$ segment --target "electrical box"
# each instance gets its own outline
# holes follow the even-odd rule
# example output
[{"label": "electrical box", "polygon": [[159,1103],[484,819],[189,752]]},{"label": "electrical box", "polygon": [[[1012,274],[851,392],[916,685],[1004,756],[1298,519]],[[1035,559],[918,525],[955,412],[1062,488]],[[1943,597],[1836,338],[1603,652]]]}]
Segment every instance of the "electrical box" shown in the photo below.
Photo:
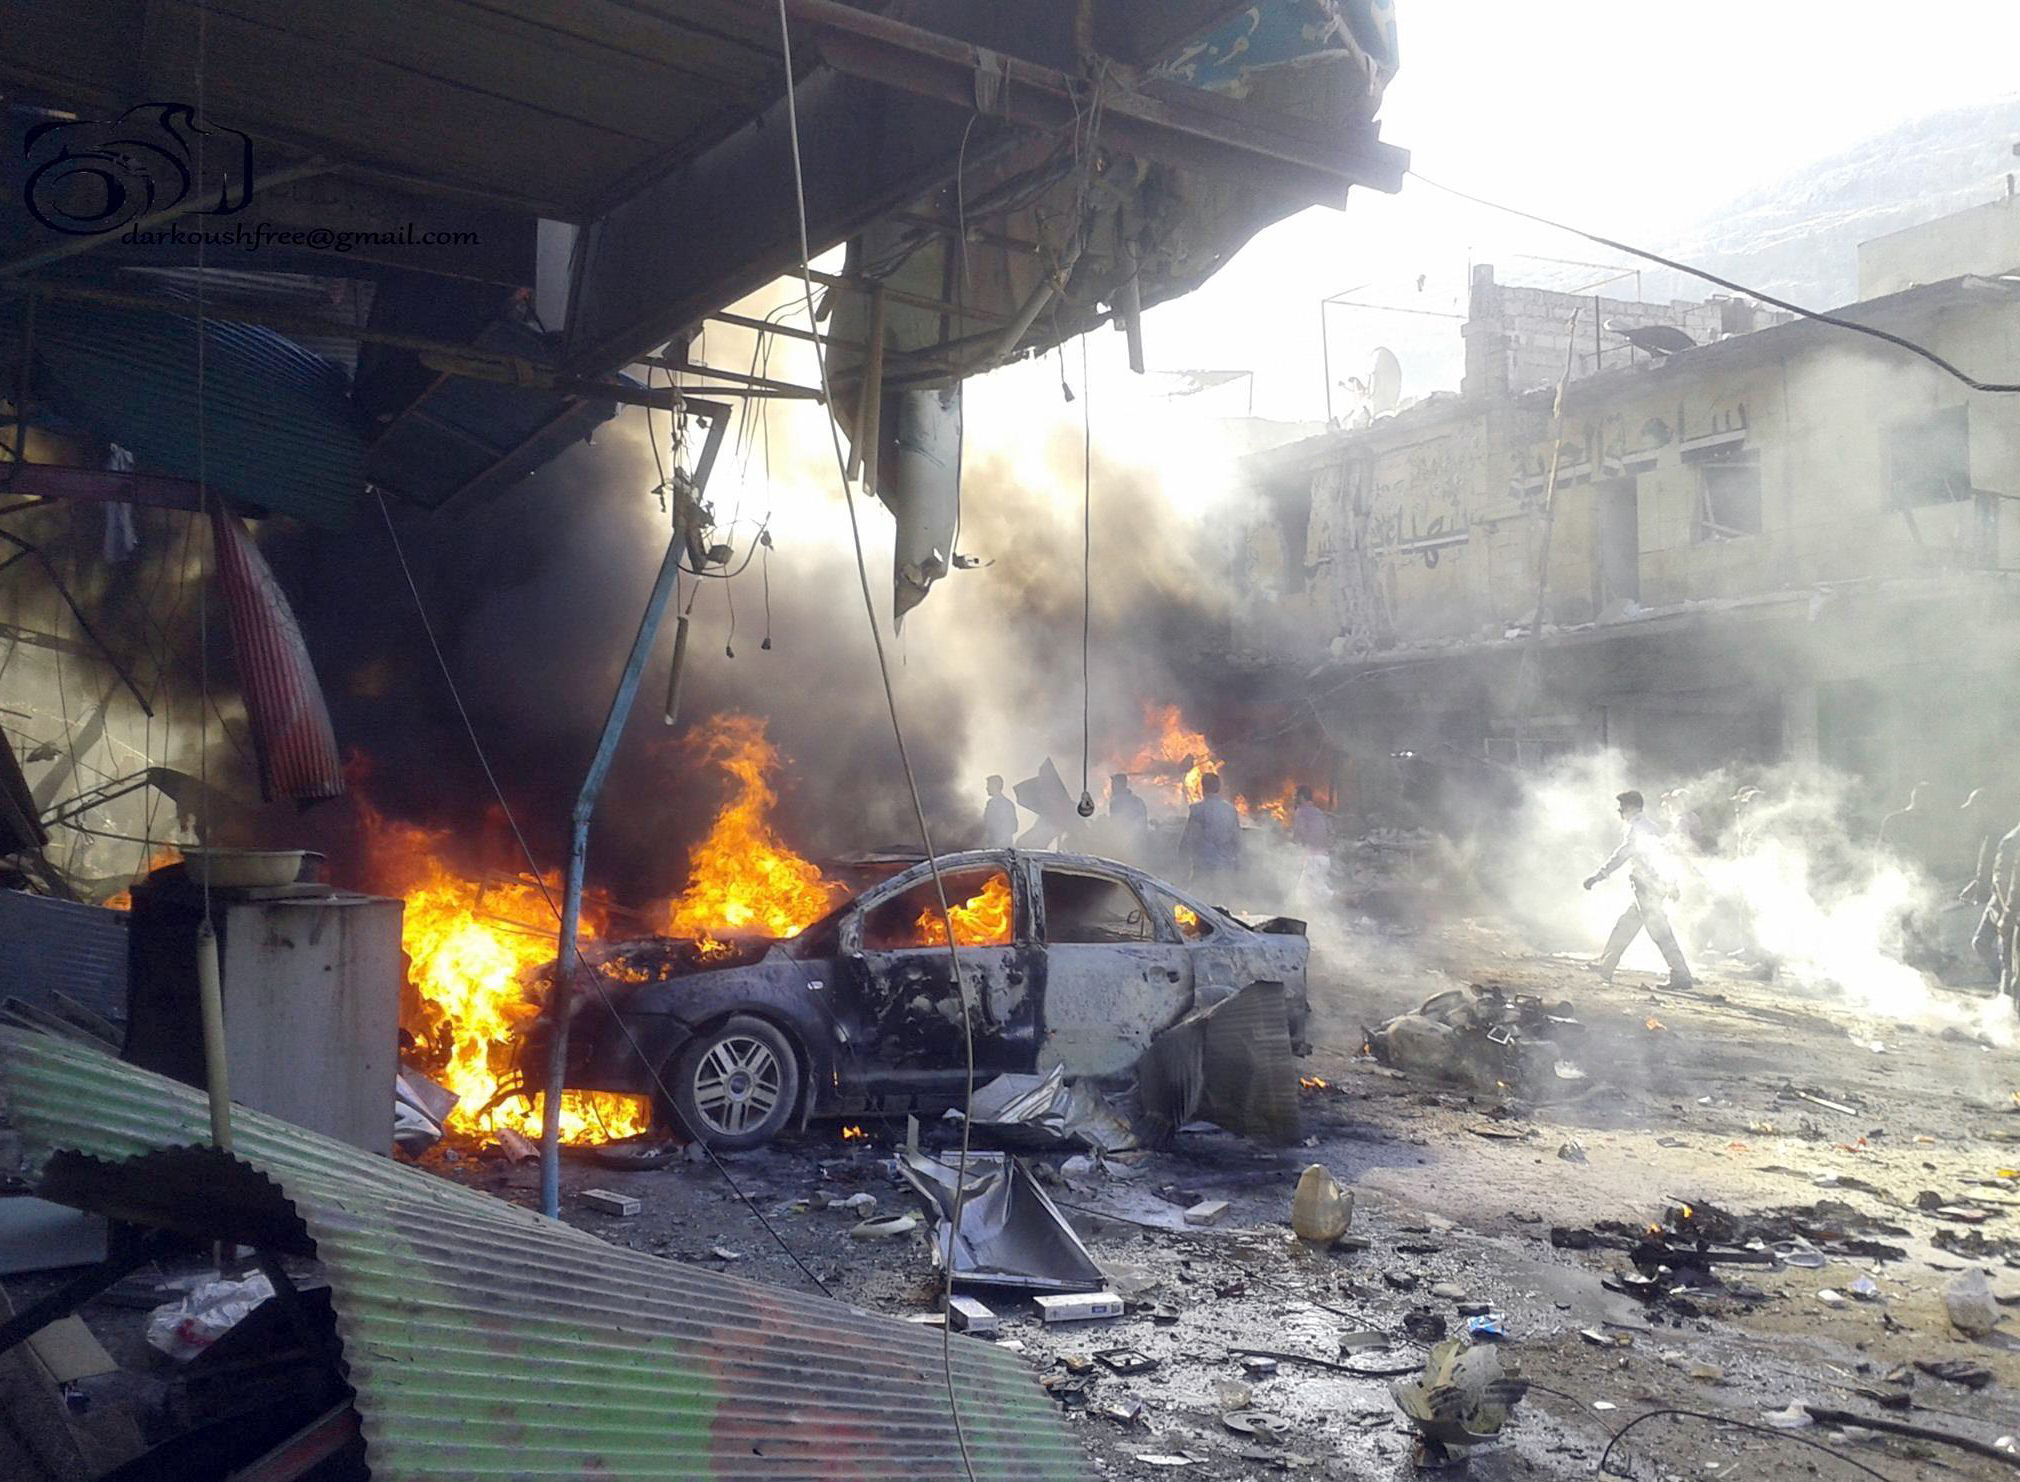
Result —
[{"label": "electrical box", "polygon": [[[218,942],[231,1100],[377,1154],[390,1152],[398,1049],[398,1000],[404,970],[401,948],[402,902],[310,884],[210,891],[210,912]],[[203,891],[176,871],[164,871],[134,889],[129,941],[129,1014],[124,1059],[201,1088],[205,1077],[196,958],[197,929],[204,916]]]}]

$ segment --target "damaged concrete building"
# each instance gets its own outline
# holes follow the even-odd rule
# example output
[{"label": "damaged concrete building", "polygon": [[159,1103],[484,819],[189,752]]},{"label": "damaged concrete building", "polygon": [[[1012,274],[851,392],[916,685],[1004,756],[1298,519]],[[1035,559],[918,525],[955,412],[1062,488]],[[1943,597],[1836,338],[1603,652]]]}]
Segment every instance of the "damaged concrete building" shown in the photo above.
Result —
[{"label": "damaged concrete building", "polygon": [[[1233,648],[1264,695],[1288,682],[1317,694],[1325,730],[1351,755],[1448,757],[1523,765],[1606,745],[1675,771],[1784,760],[1822,762],[1863,777],[1884,794],[1935,772],[1985,779],[2016,714],[2014,623],[2020,593],[2020,411],[2009,397],[1979,393],[1895,346],[1729,296],[1652,305],[1509,285],[1484,263],[1472,271],[1463,385],[1246,460],[1255,513],[1236,554]],[[1868,297],[1835,312],[1845,320],[1906,337],[1965,367],[2005,365],[2020,334],[2020,252],[2011,200],[1868,244],[1860,268]]]}]

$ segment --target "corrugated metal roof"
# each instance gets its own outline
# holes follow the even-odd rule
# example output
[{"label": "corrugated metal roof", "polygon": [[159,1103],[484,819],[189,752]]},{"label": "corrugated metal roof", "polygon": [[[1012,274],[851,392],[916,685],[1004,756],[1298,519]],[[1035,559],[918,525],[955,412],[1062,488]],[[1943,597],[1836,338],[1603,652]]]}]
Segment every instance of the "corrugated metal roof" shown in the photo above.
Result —
[{"label": "corrugated metal roof", "polygon": [[11,890],[0,890],[0,998],[17,997],[43,1010],[54,1007],[59,992],[109,1019],[123,1022],[127,1013],[127,980],[128,923],[125,912]]},{"label": "corrugated metal roof", "polygon": [[[347,524],[364,485],[364,448],[351,420],[346,379],[335,367],[276,332],[242,323],[203,321],[204,476],[213,490],[234,501],[295,517],[327,529]],[[200,474],[197,439],[198,321],[177,315],[50,299],[37,302],[34,320],[35,396],[52,402],[64,416],[133,451],[138,469],[195,480]],[[21,333],[22,299],[0,299],[0,334],[16,344]]]},{"label": "corrugated metal roof", "polygon": [[234,514],[218,509],[212,516],[218,574],[225,597],[236,665],[258,753],[262,792],[265,799],[306,801],[342,796],[344,789],[343,769],[324,696],[294,613],[267,563]]},{"label": "corrugated metal roof", "polygon": [[[235,1111],[233,1164],[218,1154],[155,1153],[207,1143],[207,1112],[200,1092],[52,1037],[0,1029],[0,1092],[30,1164],[50,1195],[82,1206],[161,1207],[216,1185],[219,1208],[261,1196],[257,1177],[231,1177],[231,1165],[264,1177],[306,1225],[329,1281],[372,1476],[380,1482],[449,1478],[901,1478],[962,1475],[942,1377],[939,1334],[843,1305],[615,1248],[561,1223],[248,1110]],[[1085,1474],[1086,1461],[1021,1359],[976,1339],[955,1339],[952,1351],[960,1414],[979,1478],[1070,1478]]]}]

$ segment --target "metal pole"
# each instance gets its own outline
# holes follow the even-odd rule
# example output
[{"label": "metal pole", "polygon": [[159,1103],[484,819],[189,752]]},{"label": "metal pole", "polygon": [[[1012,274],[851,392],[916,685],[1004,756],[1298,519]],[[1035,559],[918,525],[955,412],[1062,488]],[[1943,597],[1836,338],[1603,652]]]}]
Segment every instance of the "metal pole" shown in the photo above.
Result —
[{"label": "metal pole", "polygon": [[1322,298],[1319,303],[1322,359],[1322,372],[1325,388],[1326,425],[1329,429],[1333,423],[1332,378],[1330,372],[1329,346],[1327,332],[1327,309],[1330,299]]},{"label": "metal pole", "polygon": [[861,490],[870,497],[876,497],[879,491],[881,436],[881,407],[884,385],[886,302],[884,290],[880,287],[872,293],[868,350],[864,364],[864,373],[858,389],[858,416],[851,463],[859,462],[862,476]]},{"label": "metal pole", "polygon": [[[637,692],[657,632],[673,592],[685,546],[683,530],[675,529],[672,536],[610,706],[599,741],[571,814],[571,837],[554,980],[546,1011],[549,1032],[547,1073],[543,1090],[540,1192],[542,1213],[558,1217],[560,1114],[567,1059],[568,1034],[574,986],[580,967],[579,930],[590,822]],[[720,403],[689,401],[686,409],[707,419],[710,426],[693,476],[697,492],[704,490],[729,422],[728,408]]]},{"label": "metal pole", "polygon": [[217,939],[212,922],[207,915],[198,925],[196,943],[202,1037],[205,1057],[210,1119],[214,1146],[228,1153],[232,1148],[228,1061],[221,993],[221,977]]}]

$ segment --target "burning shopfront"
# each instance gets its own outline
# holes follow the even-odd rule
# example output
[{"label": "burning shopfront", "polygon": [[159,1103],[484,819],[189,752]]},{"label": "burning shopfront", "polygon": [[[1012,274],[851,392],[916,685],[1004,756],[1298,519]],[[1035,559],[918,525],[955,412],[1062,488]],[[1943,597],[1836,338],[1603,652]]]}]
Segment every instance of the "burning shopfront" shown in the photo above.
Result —
[{"label": "burning shopfront", "polygon": [[[845,1394],[821,1399],[823,1442],[762,1378],[685,1430],[619,1383],[450,1405],[425,1426],[405,1404],[422,1369],[507,1382],[538,1345],[510,1330],[562,1314],[583,1347],[611,1354],[622,1310],[662,1325],[654,1366],[685,1374],[704,1344],[694,1310],[776,1334],[820,1327],[823,1304],[704,1274],[682,1305],[626,1288],[651,1276],[590,1237],[384,1162],[427,1145],[436,1171],[489,1169],[543,1134],[545,1214],[558,1210],[556,1149],[764,1131],[830,1105],[835,1060],[876,1063],[875,1110],[958,1101],[967,1069],[1123,1068],[1194,1011],[1245,1024],[1263,978],[1280,1054],[1303,1029],[1305,941],[1295,922],[1250,923],[1143,873],[1072,853],[906,859],[904,794],[888,776],[840,785],[887,736],[871,706],[826,704],[865,656],[829,642],[789,681],[710,677],[687,653],[709,610],[772,616],[773,556],[796,532],[743,513],[748,469],[767,409],[805,404],[854,451],[844,475],[891,516],[891,626],[970,560],[960,549],[962,381],[1112,324],[1142,369],[1142,313],[1199,285],[1260,227],[1362,185],[1394,191],[1407,161],[1372,122],[1396,55],[1387,6],[1102,3],[1008,11],[926,0],[877,7],[798,0],[768,9],[684,2],[645,15],[621,4],[560,8],[534,22],[454,7],[417,33],[332,2],[272,23],[197,7],[132,36],[119,7],[6,15],[6,214],[0,221],[0,391],[7,493],[0,833],[15,940],[0,956],[10,1017],[44,1032],[7,1042],[8,1116],[49,1201],[122,1222],[103,1261],[10,1324],[0,1352],[140,1266],[221,1250],[176,1317],[178,1362],[215,1337],[288,1393],[266,1428],[151,1427],[159,1475],[229,1475],[277,1445],[307,1448],[273,1475],[471,1475],[510,1465],[537,1431],[552,1470],[659,1476],[670,1454],[890,1454],[907,1473],[1068,1474],[1074,1469],[1018,1364],[960,1360],[931,1395],[922,1334],[830,1328],[795,1363],[861,1378],[845,1349],[906,1353],[866,1421]],[[596,1038],[623,1003],[746,972],[813,1015],[812,1028],[731,1012],[655,1044]],[[1218,758],[1173,715],[1116,753],[1183,807]],[[428,1272],[425,1346],[372,1328]],[[951,814],[957,736],[926,750],[927,805]],[[225,218],[252,204],[259,255],[223,257]],[[842,629],[849,586],[780,609]],[[669,730],[625,726],[649,672]],[[572,1071],[611,1053],[633,1073],[621,1090]],[[667,547],[641,621],[638,553]],[[522,1243],[551,1277],[493,1268]]]}]

